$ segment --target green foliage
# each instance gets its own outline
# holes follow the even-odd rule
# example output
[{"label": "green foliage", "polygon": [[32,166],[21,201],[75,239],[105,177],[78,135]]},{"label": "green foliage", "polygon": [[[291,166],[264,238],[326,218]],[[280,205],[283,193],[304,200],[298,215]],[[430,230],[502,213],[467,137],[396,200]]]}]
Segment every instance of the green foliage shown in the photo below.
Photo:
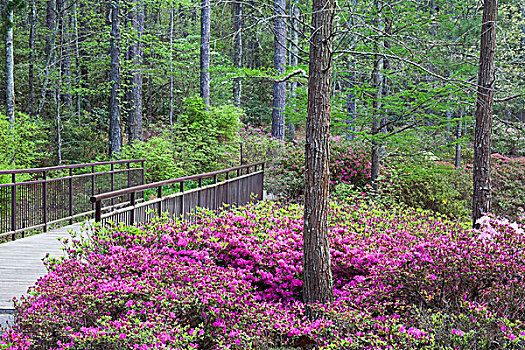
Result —
[{"label": "green foliage", "polygon": [[525,157],[518,158],[514,159],[502,156],[498,154],[493,154],[492,159],[492,181],[493,197],[491,210],[494,214],[516,220],[525,207]]},{"label": "green foliage", "polygon": [[0,169],[11,169],[33,167],[41,162],[46,155],[44,150],[46,145],[44,133],[44,127],[43,123],[35,121],[25,114],[18,113],[15,119],[15,123],[13,127],[9,123],[4,115],[0,115]]},{"label": "green foliage", "polygon": [[132,145],[124,145],[120,158],[124,159],[139,158],[146,159],[146,182],[155,182],[190,175],[218,170],[236,164],[239,145],[238,130],[240,111],[232,106],[208,107],[207,111],[200,97],[192,97],[184,101],[184,113],[179,116],[178,121],[174,125],[172,131],[164,129],[158,135],[145,142],[137,142]]},{"label": "green foliage", "polygon": [[470,214],[470,206],[471,184],[469,173],[462,169],[455,169],[451,164],[432,161],[421,161],[407,161],[390,164],[386,172],[383,188],[384,195],[391,197],[393,201],[402,202],[408,206],[436,211],[450,217],[461,218],[468,218]]}]

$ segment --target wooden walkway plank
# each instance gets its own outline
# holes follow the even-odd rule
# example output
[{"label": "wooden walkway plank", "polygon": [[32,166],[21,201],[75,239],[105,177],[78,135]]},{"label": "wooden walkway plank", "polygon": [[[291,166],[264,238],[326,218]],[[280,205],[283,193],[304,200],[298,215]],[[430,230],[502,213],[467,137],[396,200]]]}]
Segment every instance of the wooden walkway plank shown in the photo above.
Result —
[{"label": "wooden walkway plank", "polygon": [[6,313],[14,309],[12,301],[14,297],[19,298],[27,293],[28,288],[36,283],[36,281],[47,273],[43,260],[48,253],[51,257],[59,257],[64,255],[62,242],[58,241],[58,237],[71,238],[69,231],[81,233],[81,224],[76,224],[55,230],[2,244],[0,244],[0,325],[4,319],[9,319]]}]

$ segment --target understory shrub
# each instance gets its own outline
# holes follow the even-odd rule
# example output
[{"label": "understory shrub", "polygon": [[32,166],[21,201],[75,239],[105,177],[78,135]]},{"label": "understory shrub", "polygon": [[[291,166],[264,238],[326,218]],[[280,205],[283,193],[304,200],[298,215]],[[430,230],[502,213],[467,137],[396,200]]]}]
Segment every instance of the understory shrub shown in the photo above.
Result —
[{"label": "understory shrub", "polygon": [[525,157],[515,158],[506,157],[499,154],[492,154],[492,186],[493,190],[492,211],[497,215],[504,216],[513,220],[517,220],[519,215],[525,208]]},{"label": "understory shrub", "polygon": [[171,221],[166,218],[135,227],[115,226],[95,229],[89,240],[77,241],[68,250],[68,258],[48,261],[50,272],[31,289],[29,296],[17,302],[17,326],[1,338],[0,347],[14,349],[240,349],[275,349],[309,344],[324,349],[518,349],[525,347],[525,234],[523,225],[487,217],[480,219],[481,229],[475,232],[463,224],[422,209],[389,209],[357,201],[351,204],[332,204],[329,216],[329,229],[335,297],[331,304],[313,306],[323,316],[314,322],[306,319],[302,300],[302,208],[296,205],[281,206],[266,202],[216,214],[206,211],[195,217],[195,222]]},{"label": "understory shrub", "polygon": [[238,131],[240,111],[232,106],[206,107],[200,97],[192,97],[184,100],[184,110],[171,130],[167,129],[162,130],[158,135],[145,142],[138,141],[131,145],[124,146],[120,156],[122,159],[139,158],[146,158],[146,177],[148,182],[155,182],[174,178],[219,170],[239,164],[239,140]]}]

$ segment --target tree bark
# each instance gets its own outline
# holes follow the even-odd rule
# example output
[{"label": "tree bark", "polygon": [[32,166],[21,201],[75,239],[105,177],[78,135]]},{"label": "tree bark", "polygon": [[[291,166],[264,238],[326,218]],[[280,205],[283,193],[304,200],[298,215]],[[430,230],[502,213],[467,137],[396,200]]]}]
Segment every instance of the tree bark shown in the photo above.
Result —
[{"label": "tree bark", "polygon": [[455,157],[455,168],[460,168],[461,166],[461,146],[460,142],[459,142],[462,136],[462,124],[463,112],[461,109],[460,114],[460,120],[458,121],[456,133]]},{"label": "tree bark", "polygon": [[5,47],[6,89],[6,115],[12,127],[14,127],[15,121],[15,93],[14,70],[14,47],[13,38],[14,16],[14,5],[11,0],[7,0],[6,13],[6,28]]},{"label": "tree bark", "polygon": [[81,77],[80,56],[79,41],[78,18],[78,12],[77,3],[75,0],[73,3],[73,21],[74,39],[75,55],[75,59],[76,91],[75,95],[76,109],[77,116],[79,125],[80,125],[81,115],[81,102],[82,96],[80,91],[81,85]]},{"label": "tree bark", "polygon": [[496,28],[498,9],[498,0],[484,0],[482,28],[481,33],[480,59],[478,77],[478,88],[476,108],[476,123],[474,143],[473,184],[473,210],[472,217],[474,227],[477,227],[476,221],[485,214],[490,212],[491,204],[491,147],[492,125],[493,103],[495,76],[494,59],[496,44]]},{"label": "tree bark", "polygon": [[30,0],[30,10],[29,19],[30,23],[29,42],[29,55],[28,78],[28,105],[27,109],[30,116],[34,116],[35,83],[34,74],[35,48],[36,26],[37,21],[36,6],[36,0]]},{"label": "tree bark", "polygon": [[[303,273],[304,277],[303,294],[304,301],[307,305],[317,302],[323,303],[333,299],[333,286],[328,235],[328,219],[329,203],[328,198],[330,174],[329,169],[330,152],[329,148],[331,109],[331,81],[333,26],[335,0],[313,0],[312,30],[309,59],[308,106],[306,129],[306,172],[304,222],[304,242]],[[307,306],[308,317],[313,318],[320,316]]]},{"label": "tree bark", "polygon": [[135,0],[133,11],[132,23],[135,33],[136,40],[132,47],[132,63],[133,67],[132,74],[131,97],[131,110],[128,119],[128,139],[130,144],[133,144],[135,141],[143,139],[143,126],[142,105],[143,77],[142,73],[143,57],[143,49],[142,38],[144,31],[144,4],[142,0]]},{"label": "tree bark", "polygon": [[[381,100],[383,93],[383,78],[382,69],[384,66],[384,57],[379,53],[375,58],[372,74],[372,79],[374,90],[375,90],[372,105],[372,110],[373,116],[371,132],[372,136],[371,167],[371,179],[372,187],[376,193],[379,189],[380,160],[381,148],[381,144],[377,141],[376,136],[381,132],[382,126],[382,118],[378,118],[381,113]],[[377,17],[376,23],[381,31],[382,29],[382,23],[379,12],[375,13]],[[376,0],[374,8],[379,11],[380,6],[380,2]],[[376,43],[376,51],[379,52],[382,46],[380,43]]]},{"label": "tree bark", "polygon": [[201,35],[200,58],[200,95],[205,105],[209,106],[210,104],[210,50],[211,28],[211,9],[210,0],[202,0],[201,17]]},{"label": "tree bark", "polygon": [[[241,1],[233,2],[234,12],[234,29],[235,33],[234,40],[234,50],[233,61],[234,65],[237,70],[241,70],[242,68],[243,43],[242,39],[243,21],[243,5]],[[237,77],[234,82],[233,91],[233,96],[234,106],[241,108],[242,83],[242,77]]]},{"label": "tree bark", "polygon": [[111,91],[109,106],[110,123],[109,142],[109,153],[110,157],[114,157],[120,154],[122,143],[119,99],[120,81],[120,18],[119,20],[120,5],[119,0],[112,0],[111,5],[111,12],[110,16],[111,20],[110,45],[111,67],[110,73]]},{"label": "tree bark", "polygon": [[[298,66],[298,23],[299,10],[297,1],[293,1],[291,5],[290,11],[291,23],[291,47],[290,64],[295,70]],[[296,90],[297,88],[297,81],[293,80],[290,84],[290,94],[291,100],[289,103],[291,108],[295,111],[296,105],[296,101],[295,101],[297,94]],[[293,121],[287,120],[286,124],[287,126],[287,140],[291,142],[295,139],[295,125]]]},{"label": "tree bark", "polygon": [[174,75],[173,68],[173,49],[174,27],[174,20],[175,10],[172,4],[170,15],[170,32],[169,36],[170,44],[169,58],[170,70],[170,87],[169,110],[169,123],[171,131],[173,127],[174,105],[173,107],[174,99],[174,78],[173,73]]},{"label": "tree bark", "polygon": [[[274,27],[274,31],[275,35],[274,40],[274,68],[279,75],[284,74],[286,62],[286,25],[285,21],[286,13],[286,0],[274,0],[274,12],[275,16]],[[272,121],[272,136],[279,140],[284,140],[285,136],[285,119],[284,114],[286,103],[286,82],[274,82],[273,87],[273,98]]]}]

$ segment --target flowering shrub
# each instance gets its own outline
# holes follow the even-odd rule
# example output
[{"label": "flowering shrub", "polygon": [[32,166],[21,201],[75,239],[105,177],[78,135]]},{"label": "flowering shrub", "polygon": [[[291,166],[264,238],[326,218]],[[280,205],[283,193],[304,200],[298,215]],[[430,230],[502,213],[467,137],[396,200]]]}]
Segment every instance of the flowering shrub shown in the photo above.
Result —
[{"label": "flowering shrub", "polygon": [[272,160],[274,156],[279,153],[280,148],[284,146],[284,142],[277,140],[259,128],[255,128],[247,125],[241,125],[239,132],[239,137],[242,144],[243,159],[243,163],[247,164],[259,162],[268,162]]},{"label": "flowering shrub", "polygon": [[32,288],[30,296],[17,302],[17,326],[0,339],[0,348],[19,349],[226,349],[258,349],[316,344],[322,349],[412,349],[466,349],[519,348],[525,347],[525,238],[523,225],[484,217],[480,231],[474,231],[461,224],[424,210],[408,209],[388,210],[360,203],[343,206],[333,204],[330,215],[330,238],[336,301],[328,305],[316,305],[324,316],[313,323],[306,318],[301,300],[302,278],[302,212],[298,205],[282,207],[272,203],[263,203],[219,214],[206,213],[192,223],[162,220],[138,227],[113,226],[106,229],[97,228],[89,241],[77,242],[68,250],[69,258],[49,262],[49,273]]},{"label": "flowering shrub", "polygon": [[[305,162],[305,148],[303,143],[293,143],[285,146],[277,157],[270,165],[266,182],[266,188],[271,192],[279,196],[286,201],[291,202],[296,202],[301,200],[304,190]],[[332,187],[342,183],[358,186],[363,186],[369,183],[370,173],[370,154],[366,147],[361,143],[355,142],[351,143],[334,137],[331,141],[331,156],[330,161],[331,183]]]},{"label": "flowering shrub", "polygon": [[514,219],[517,219],[520,209],[525,209],[525,157],[517,158],[511,158],[503,156],[499,154],[492,154],[492,177],[493,199],[493,206],[492,211],[498,215]]}]

